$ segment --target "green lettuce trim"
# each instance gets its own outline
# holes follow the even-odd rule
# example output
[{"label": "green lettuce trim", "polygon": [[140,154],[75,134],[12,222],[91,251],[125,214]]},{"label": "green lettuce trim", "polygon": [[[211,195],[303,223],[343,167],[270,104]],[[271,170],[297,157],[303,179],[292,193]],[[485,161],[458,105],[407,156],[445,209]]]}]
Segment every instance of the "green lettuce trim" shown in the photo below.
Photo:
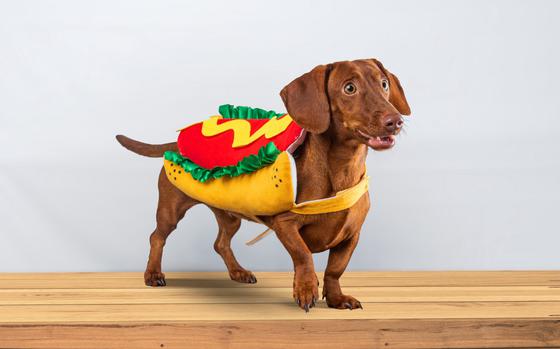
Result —
[{"label": "green lettuce trim", "polygon": [[223,118],[228,119],[271,119],[275,117],[279,117],[284,115],[287,113],[278,113],[272,110],[267,111],[262,109],[243,106],[235,106],[228,104],[223,105],[219,106],[219,113]]},{"label": "green lettuce trim", "polygon": [[187,172],[191,174],[194,179],[203,183],[210,179],[216,179],[226,176],[235,177],[244,174],[251,173],[265,166],[273,163],[281,152],[272,141],[271,142],[260,148],[257,154],[247,156],[238,162],[237,164],[223,167],[215,167],[211,169],[203,168],[192,161],[173,151],[167,151],[163,154],[165,159],[176,163],[180,166]]}]

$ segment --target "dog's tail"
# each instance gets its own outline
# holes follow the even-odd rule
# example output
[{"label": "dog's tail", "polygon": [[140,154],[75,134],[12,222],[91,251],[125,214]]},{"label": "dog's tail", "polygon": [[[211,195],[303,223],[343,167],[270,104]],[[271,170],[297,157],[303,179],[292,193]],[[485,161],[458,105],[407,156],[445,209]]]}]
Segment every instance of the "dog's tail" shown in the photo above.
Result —
[{"label": "dog's tail", "polygon": [[116,138],[119,143],[124,147],[129,150],[135,153],[143,156],[152,157],[162,157],[165,152],[169,150],[174,151],[178,151],[177,144],[176,142],[155,145],[149,144],[134,140],[123,135],[117,135]]}]

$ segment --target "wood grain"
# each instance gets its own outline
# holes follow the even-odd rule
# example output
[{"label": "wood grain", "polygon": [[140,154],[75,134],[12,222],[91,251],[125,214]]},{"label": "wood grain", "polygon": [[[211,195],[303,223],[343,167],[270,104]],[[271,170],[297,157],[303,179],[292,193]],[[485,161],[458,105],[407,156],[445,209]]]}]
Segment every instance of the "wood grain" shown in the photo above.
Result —
[{"label": "wood grain", "polygon": [[[443,271],[439,272],[346,272],[343,276],[342,281],[345,286],[373,286],[378,287],[395,286],[399,287],[414,286],[554,286],[560,287],[560,271],[486,271],[482,272],[474,271]],[[142,273],[0,273],[0,289],[41,288],[145,288]],[[186,287],[291,287],[293,276],[292,272],[254,272],[259,282],[254,285],[246,285],[231,282],[227,274],[222,272],[168,272],[166,276],[169,286]],[[317,273],[319,280],[322,280],[322,273]]]},{"label": "wood grain", "polygon": [[365,310],[343,311],[328,309],[322,300],[308,315],[296,307],[291,297],[292,273],[256,273],[259,282],[256,286],[233,283],[225,273],[168,273],[168,288],[151,288],[143,286],[142,273],[8,273],[0,274],[0,348],[198,348],[205,347],[252,348],[298,346],[309,348],[356,348],[389,347],[399,348],[560,347],[560,275],[559,271],[480,272],[355,272],[346,274],[343,281],[343,290],[361,300]]},{"label": "wood grain", "polygon": [[[170,304],[245,303],[249,304],[258,303],[293,303],[291,288],[144,288],[140,289],[32,289],[20,290],[8,289],[0,290],[0,305],[32,305],[36,304],[53,305],[76,304]],[[374,302],[475,302],[560,301],[560,288],[548,286],[519,286],[503,287],[488,286],[490,287],[345,287],[344,291],[365,303]]]},{"label": "wood grain", "polygon": [[29,325],[25,324],[0,327],[0,348],[74,348],[78,349],[147,348],[279,348],[284,349],[289,347],[326,349],[333,348],[395,348],[399,349],[418,348],[529,348],[560,347],[560,320],[503,320],[498,323],[494,320],[397,320],[300,320],[265,322],[259,321],[225,322],[198,322],[155,324],[151,323],[137,324],[52,325],[48,324]]},{"label": "wood grain", "polygon": [[122,322],[133,321],[138,322],[155,321],[168,322],[173,321],[264,320],[344,319],[382,319],[483,318],[547,318],[560,317],[560,302],[477,302],[447,303],[443,302],[423,303],[363,303],[364,310],[348,311],[339,311],[327,308],[323,301],[308,314],[289,303],[243,304],[138,304],[68,305],[14,306],[5,306],[0,315],[0,323],[7,323],[11,322],[28,323],[40,322],[44,323],[107,322]]}]

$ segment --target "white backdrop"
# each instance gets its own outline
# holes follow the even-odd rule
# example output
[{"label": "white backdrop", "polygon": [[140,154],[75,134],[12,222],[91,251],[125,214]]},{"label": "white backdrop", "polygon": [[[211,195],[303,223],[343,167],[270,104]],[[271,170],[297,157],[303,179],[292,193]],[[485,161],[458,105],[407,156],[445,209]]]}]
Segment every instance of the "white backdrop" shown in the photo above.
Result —
[{"label": "white backdrop", "polygon": [[[560,3],[540,1],[338,1],[210,1],[0,1],[0,271],[143,271],[148,251],[148,238],[154,227],[157,176],[162,161],[140,157],[122,149],[113,138],[119,132],[147,142],[173,142],[178,128],[217,112],[218,104],[229,103],[284,110],[278,93],[285,84],[316,65],[339,60],[376,57],[401,78],[413,112],[393,152],[370,153],[368,159],[373,205],[349,268],[353,269],[528,269],[560,267],[558,212],[560,205],[560,99],[558,90],[560,53],[558,42]],[[211,247],[217,230],[212,214],[203,206],[192,209],[169,240],[164,255],[164,270],[225,270],[221,260]],[[288,254],[273,235],[251,248],[242,244],[263,228],[245,222],[233,243],[241,264],[252,270],[284,270],[292,267]],[[316,257],[317,269],[324,268],[326,253]]]}]

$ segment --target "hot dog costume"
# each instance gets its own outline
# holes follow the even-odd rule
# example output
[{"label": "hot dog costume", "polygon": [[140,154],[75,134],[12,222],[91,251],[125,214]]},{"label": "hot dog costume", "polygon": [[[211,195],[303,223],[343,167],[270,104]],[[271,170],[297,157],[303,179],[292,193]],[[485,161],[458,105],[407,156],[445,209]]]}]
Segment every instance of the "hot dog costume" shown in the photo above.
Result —
[{"label": "hot dog costume", "polygon": [[288,114],[254,108],[223,105],[218,108],[220,114],[181,129],[178,138],[178,152],[168,151],[164,154],[164,166],[167,177],[175,186],[189,196],[208,205],[241,214],[259,221],[258,215],[273,215],[287,211],[303,214],[315,214],[339,211],[353,206],[368,190],[368,178],[366,174],[357,185],[337,193],[332,197],[304,202],[296,203],[297,191],[297,174],[295,162],[292,155],[296,148],[304,141],[306,133]]}]

